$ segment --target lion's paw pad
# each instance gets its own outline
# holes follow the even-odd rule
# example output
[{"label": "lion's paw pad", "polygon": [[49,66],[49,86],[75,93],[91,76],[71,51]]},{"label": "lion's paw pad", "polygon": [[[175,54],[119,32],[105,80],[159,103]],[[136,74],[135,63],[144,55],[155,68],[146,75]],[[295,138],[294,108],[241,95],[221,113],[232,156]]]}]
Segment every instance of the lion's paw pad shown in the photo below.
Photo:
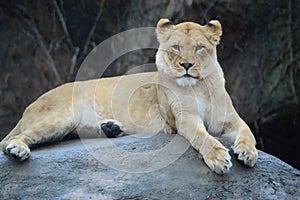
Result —
[{"label": "lion's paw pad", "polygon": [[219,148],[220,149],[216,149],[209,153],[204,159],[205,162],[211,170],[218,174],[224,174],[228,172],[232,166],[232,162],[230,160],[231,158],[229,154],[227,149]]},{"label": "lion's paw pad", "polygon": [[243,161],[245,165],[250,167],[254,167],[254,166],[257,161],[258,157],[258,153],[255,147],[247,142],[240,142],[235,145],[233,149],[235,154],[239,155],[238,156],[238,160],[239,160]]},{"label": "lion's paw pad", "polygon": [[8,155],[13,156],[20,159],[22,161],[28,158],[30,154],[30,150],[27,145],[22,142],[12,141],[6,146],[5,151]]},{"label": "lion's paw pad", "polygon": [[104,134],[109,138],[114,138],[121,134],[122,132],[122,130],[121,130],[119,125],[118,125],[112,121],[106,121],[108,122],[104,123],[101,124],[101,128]]}]

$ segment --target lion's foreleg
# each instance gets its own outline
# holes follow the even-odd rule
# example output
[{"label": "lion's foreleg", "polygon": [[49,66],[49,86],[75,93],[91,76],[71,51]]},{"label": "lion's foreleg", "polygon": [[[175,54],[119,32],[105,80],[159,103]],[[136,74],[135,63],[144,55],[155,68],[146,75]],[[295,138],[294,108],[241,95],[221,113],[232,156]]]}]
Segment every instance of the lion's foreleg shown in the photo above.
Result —
[{"label": "lion's foreleg", "polygon": [[258,153],[255,146],[256,145],[256,141],[250,129],[246,123],[245,123],[240,117],[236,123],[234,124],[236,136],[234,139],[234,145],[233,147],[234,153],[238,155],[238,159],[244,162],[245,165],[252,167],[254,166],[258,158]]},{"label": "lion's foreleg", "polygon": [[232,165],[230,160],[231,158],[229,154],[227,149],[216,139],[209,134],[206,129],[204,125],[202,120],[197,116],[189,116],[187,117],[183,117],[182,121],[177,123],[178,133],[184,136],[197,151],[202,155],[205,162],[211,170],[219,174],[227,173]]}]

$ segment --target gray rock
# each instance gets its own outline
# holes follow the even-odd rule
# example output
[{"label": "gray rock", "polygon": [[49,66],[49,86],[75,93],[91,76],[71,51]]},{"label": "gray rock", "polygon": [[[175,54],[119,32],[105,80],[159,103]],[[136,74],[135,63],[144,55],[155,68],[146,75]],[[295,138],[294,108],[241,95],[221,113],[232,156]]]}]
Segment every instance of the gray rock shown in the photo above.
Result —
[{"label": "gray rock", "polygon": [[179,136],[164,134],[158,134],[150,137],[134,136],[129,136],[113,139],[96,139],[74,140],[43,146],[33,150],[30,159],[24,162],[19,162],[0,153],[0,163],[1,167],[0,178],[0,199],[118,199],[122,200],[129,199],[134,200],[141,199],[145,200],[160,199],[258,199],[300,199],[300,172],[277,158],[260,151],[257,165],[253,168],[247,168],[232,155],[233,166],[227,175],[218,175],[210,171],[199,157],[197,152],[189,146],[187,142]]}]

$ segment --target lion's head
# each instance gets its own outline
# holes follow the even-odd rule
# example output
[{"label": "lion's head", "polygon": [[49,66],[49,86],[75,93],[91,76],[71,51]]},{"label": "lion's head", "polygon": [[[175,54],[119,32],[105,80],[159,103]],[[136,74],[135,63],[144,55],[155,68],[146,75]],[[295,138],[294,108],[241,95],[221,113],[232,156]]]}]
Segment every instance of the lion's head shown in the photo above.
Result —
[{"label": "lion's head", "polygon": [[199,24],[191,22],[186,22],[174,25],[167,19],[161,19],[157,24],[156,30],[157,34],[157,38],[160,44],[156,57],[156,63],[159,71],[162,71],[175,78],[178,84],[182,86],[191,86],[196,84],[198,80],[204,78],[210,74],[218,65],[216,53],[216,47],[219,43],[222,34],[222,30],[220,22],[216,20],[210,21],[207,25],[203,26]]}]

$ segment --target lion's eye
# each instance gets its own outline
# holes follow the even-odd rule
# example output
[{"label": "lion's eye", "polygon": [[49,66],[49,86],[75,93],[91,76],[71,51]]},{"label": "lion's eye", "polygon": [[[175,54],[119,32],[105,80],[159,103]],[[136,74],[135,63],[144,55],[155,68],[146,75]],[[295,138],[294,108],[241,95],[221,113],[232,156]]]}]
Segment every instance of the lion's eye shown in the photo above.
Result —
[{"label": "lion's eye", "polygon": [[197,45],[196,47],[196,51],[198,51],[204,49],[206,47],[203,45]]},{"label": "lion's eye", "polygon": [[173,49],[177,51],[181,50],[180,49],[179,45],[175,45],[171,46],[172,48]]}]

